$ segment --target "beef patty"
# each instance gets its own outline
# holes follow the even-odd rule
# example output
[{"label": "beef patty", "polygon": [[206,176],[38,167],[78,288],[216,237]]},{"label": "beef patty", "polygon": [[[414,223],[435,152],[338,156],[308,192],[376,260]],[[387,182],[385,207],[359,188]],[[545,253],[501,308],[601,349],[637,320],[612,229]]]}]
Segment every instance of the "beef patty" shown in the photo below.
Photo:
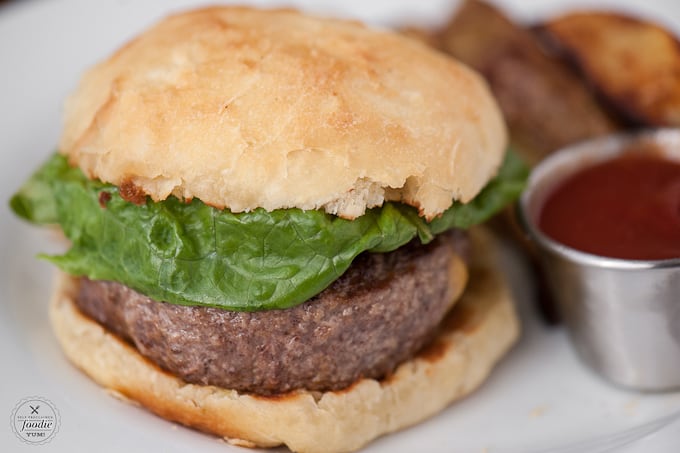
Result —
[{"label": "beef patty", "polygon": [[381,378],[393,372],[397,365],[410,358],[431,339],[438,325],[464,287],[468,275],[460,257],[465,255],[466,239],[461,232],[449,232],[424,247],[416,240],[396,251],[382,254],[364,253],[356,258],[346,273],[318,295],[304,303],[290,309],[253,312],[236,312],[216,308],[184,306],[155,301],[119,283],[81,278],[77,303],[81,311],[136,346],[140,353],[164,369],[190,383],[207,384],[263,395],[272,395],[299,389],[322,391],[343,389],[361,378]]}]

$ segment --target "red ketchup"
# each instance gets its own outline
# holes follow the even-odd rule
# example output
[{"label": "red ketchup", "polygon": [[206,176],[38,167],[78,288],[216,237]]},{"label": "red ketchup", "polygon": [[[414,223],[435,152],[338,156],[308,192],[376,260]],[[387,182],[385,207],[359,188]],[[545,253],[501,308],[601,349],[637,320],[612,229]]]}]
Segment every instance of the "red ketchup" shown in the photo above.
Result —
[{"label": "red ketchup", "polygon": [[597,255],[616,258],[642,260],[655,260],[680,258],[680,164],[653,153],[634,152],[583,169],[565,179],[547,198],[539,213],[538,226],[549,237],[572,248]]}]

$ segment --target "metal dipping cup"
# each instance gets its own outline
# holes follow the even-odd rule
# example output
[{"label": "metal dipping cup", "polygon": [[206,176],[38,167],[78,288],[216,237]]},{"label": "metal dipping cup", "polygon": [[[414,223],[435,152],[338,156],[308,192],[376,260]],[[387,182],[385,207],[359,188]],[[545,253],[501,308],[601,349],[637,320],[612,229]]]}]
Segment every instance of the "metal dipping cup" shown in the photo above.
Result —
[{"label": "metal dipping cup", "polygon": [[570,146],[550,156],[534,169],[519,204],[519,218],[527,234],[536,245],[551,290],[573,343],[582,360],[603,377],[618,385],[637,390],[651,391],[680,389],[680,258],[661,260],[632,260],[603,257],[579,251],[554,241],[539,230],[536,223],[539,212],[548,195],[564,178],[580,169],[615,157],[636,148],[651,148],[673,160],[680,161],[680,129],[664,129],[629,135],[614,135]]}]

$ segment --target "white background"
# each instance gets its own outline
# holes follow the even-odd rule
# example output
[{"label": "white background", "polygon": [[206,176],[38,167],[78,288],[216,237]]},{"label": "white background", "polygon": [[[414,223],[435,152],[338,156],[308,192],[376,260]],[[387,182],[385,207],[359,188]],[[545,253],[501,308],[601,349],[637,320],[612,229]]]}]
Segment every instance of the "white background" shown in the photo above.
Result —
[{"label": "white background", "polygon": [[[0,267],[0,451],[117,452],[243,451],[212,438],[177,426],[110,397],[65,361],[50,331],[45,313],[52,275],[51,266],[34,258],[37,252],[55,251],[48,234],[23,224],[10,214],[6,201],[40,161],[53,151],[59,135],[61,104],[83,70],[168,12],[199,3],[188,0],[154,1],[111,0],[101,1],[69,0],[58,1],[34,0],[6,4],[0,7]],[[680,422],[660,428],[660,418],[680,410],[680,394],[637,394],[613,388],[583,368],[574,355],[561,329],[542,326],[531,309],[531,296],[521,264],[508,249],[504,257],[518,295],[525,332],[518,345],[477,393],[423,424],[376,441],[366,451],[375,452],[420,451],[508,453],[523,452],[581,453],[606,451],[672,453],[680,451]],[[456,0],[346,1],[309,1],[282,2],[312,11],[361,19],[383,27],[404,24],[438,25],[454,11]],[[62,426],[52,442],[43,446],[24,446],[11,432],[8,421],[12,408],[22,398],[37,395],[49,398],[61,412]],[[680,30],[680,2],[668,0],[632,1],[600,1],[597,5],[641,14]],[[514,1],[496,2],[521,21],[534,21],[565,9],[595,2]]]}]

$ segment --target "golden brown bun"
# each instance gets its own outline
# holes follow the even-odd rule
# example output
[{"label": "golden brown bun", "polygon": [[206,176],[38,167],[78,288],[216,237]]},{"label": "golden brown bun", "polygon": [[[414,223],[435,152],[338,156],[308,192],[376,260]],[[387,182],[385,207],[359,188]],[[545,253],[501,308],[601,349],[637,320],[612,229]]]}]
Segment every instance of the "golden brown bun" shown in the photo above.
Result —
[{"label": "golden brown bun", "polygon": [[277,397],[255,397],[216,387],[188,384],[163,371],[140,355],[133,347],[106,331],[97,323],[82,315],[74,305],[72,298],[76,280],[62,274],[51,307],[50,317],[57,337],[69,359],[101,385],[140,403],[162,417],[223,437],[239,445],[269,447],[284,444],[295,452],[341,452],[357,450],[379,436],[414,424],[434,414],[479,386],[499,359],[517,339],[519,328],[508,288],[496,266],[488,233],[478,229],[474,234],[474,254],[469,287],[442,325],[442,329],[435,341],[415,358],[401,365],[391,377],[381,381],[363,379],[346,390],[321,394],[302,391]]},{"label": "golden brown bun", "polygon": [[454,199],[466,202],[473,198],[495,173],[502,159],[507,136],[499,110],[482,79],[473,71],[422,44],[392,33],[372,30],[354,22],[309,17],[290,10],[260,10],[232,7],[216,7],[170,16],[88,71],[65,107],[65,127],[59,148],[89,176],[162,200],[172,194],[182,198],[198,198],[208,204],[238,212],[262,207],[268,210],[283,208],[321,209],[350,219],[362,214],[366,207],[381,205],[384,199],[401,200],[419,208],[428,219],[448,208]]}]

